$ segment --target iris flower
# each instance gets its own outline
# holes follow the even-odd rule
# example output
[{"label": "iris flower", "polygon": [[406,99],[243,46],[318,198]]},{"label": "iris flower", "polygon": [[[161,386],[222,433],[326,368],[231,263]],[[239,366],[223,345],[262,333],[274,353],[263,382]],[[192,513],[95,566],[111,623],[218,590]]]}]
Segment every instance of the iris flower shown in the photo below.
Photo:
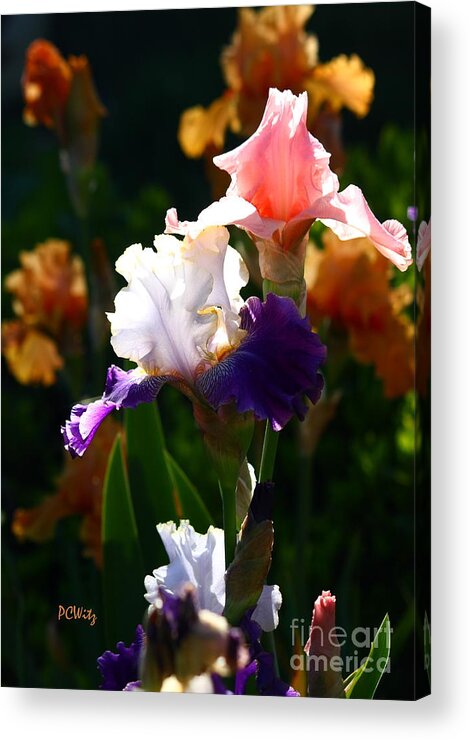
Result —
[{"label": "iris flower", "polygon": [[[156,525],[170,560],[169,565],[162,566],[153,571],[153,575],[147,575],[144,582],[146,590],[145,598],[152,605],[157,597],[160,586],[170,593],[177,593],[184,583],[190,582],[195,586],[199,608],[207,609],[217,614],[222,614],[225,604],[225,574],[224,533],[222,529],[211,526],[204,535],[195,531],[188,521],[183,520],[178,527],[172,522]],[[282,603],[282,597],[278,586],[265,585],[251,617],[265,631],[273,631],[278,625],[279,620],[278,613]]]},{"label": "iris flower", "polygon": [[[261,8],[258,12],[251,8],[239,8],[237,28],[229,44],[223,51],[220,59],[225,85],[225,92],[206,108],[198,104],[182,113],[178,134],[179,142],[186,156],[194,158],[222,151],[227,129],[245,137],[251,135],[256,128],[266,102],[269,88],[290,89],[294,92],[307,91],[310,100],[308,128],[317,131],[321,125],[323,131],[338,129],[340,120],[338,114],[343,107],[349,108],[357,117],[364,117],[368,112],[372,101],[375,77],[358,56],[342,54],[326,63],[320,63],[318,56],[318,40],[306,27],[315,9],[310,5],[281,6]],[[331,141],[339,138],[330,134]]]},{"label": "iris flower", "polygon": [[[340,192],[338,178],[329,165],[330,155],[319,141],[309,133],[306,123],[308,102],[307,92],[296,96],[289,90],[280,91],[271,87],[264,114],[258,128],[250,138],[232,151],[214,157],[214,163],[232,177],[225,196],[201,212],[196,223],[179,222],[176,211],[172,208],[167,215],[167,231],[175,233],[192,233],[207,225],[234,224],[247,231],[260,251],[260,267],[262,276],[279,283],[285,280],[272,273],[276,253],[284,256],[297,253],[313,222],[318,220],[328,226],[341,240],[367,236],[377,249],[403,272],[411,263],[411,249],[405,227],[396,220],[379,221],[374,215],[360,189],[354,185],[350,185]],[[299,255],[298,270],[303,271],[303,254]],[[290,269],[288,257],[282,261],[283,269]]]},{"label": "iris flower", "polygon": [[63,355],[79,347],[80,340],[79,333],[86,320],[88,301],[83,261],[72,253],[69,242],[57,239],[49,239],[29,251],[22,251],[19,256],[20,268],[13,271],[5,278],[5,288],[12,296],[13,310],[18,319],[2,322],[2,350],[10,370],[21,384],[41,384],[48,387],[57,381],[57,373],[64,365]]},{"label": "iris flower", "polygon": [[91,143],[91,138],[98,126],[99,121],[106,113],[94,87],[90,65],[86,56],[69,56],[67,61],[57,48],[47,40],[37,38],[27,49],[22,83],[25,106],[23,116],[25,123],[31,126],[41,124],[56,131],[62,145],[66,148],[71,144],[83,150],[82,154],[88,153]]},{"label": "iris flower", "polygon": [[135,363],[136,367],[127,371],[113,365],[108,369],[104,392],[101,398],[86,404],[79,403],[72,408],[71,417],[62,428],[65,447],[73,455],[83,455],[104,418],[116,409],[134,407],[141,403],[154,401],[165,383],[174,384],[195,402],[217,409],[224,404],[234,403],[239,413],[253,411],[258,419],[269,419],[275,431],[281,429],[296,412],[301,418],[306,410],[304,394],[316,403],[321,393],[323,382],[318,370],[326,355],[326,350],[306,319],[301,318],[293,300],[270,294],[264,302],[253,296],[244,303],[238,291],[248,282],[248,272],[239,254],[228,245],[229,232],[223,227],[212,227],[181,240],[166,234],[155,237],[156,250],[135,244],[128,248],[116,263],[116,269],[129,283],[116,296],[114,313],[107,314],[111,324],[111,343],[116,354]]},{"label": "iris flower", "polygon": [[331,323],[346,335],[350,351],[358,362],[373,365],[377,376],[382,380],[386,398],[394,398],[406,394],[414,385],[414,333],[413,324],[404,309],[409,306],[413,298],[413,292],[407,284],[394,285],[395,271],[390,263],[375,249],[370,240],[365,238],[342,241],[328,229],[322,235],[323,249],[318,249],[312,242],[307,245],[305,272],[307,291],[307,312],[314,326]]},{"label": "iris flower", "polygon": [[140,658],[145,638],[145,633],[141,624],[136,627],[135,640],[127,647],[123,641],[118,642],[116,646],[117,652],[115,653],[109,650],[105,651],[97,660],[98,668],[101,673],[103,681],[100,688],[104,690],[111,690],[115,691],[124,690],[128,691],[140,688],[139,669]]},{"label": "iris flower", "polygon": [[107,650],[98,660],[98,666],[103,678],[101,688],[105,690],[214,693],[215,689],[211,676],[227,675],[243,669],[249,658],[241,630],[230,626],[225,618],[207,610],[199,609],[195,599],[194,589],[188,582],[174,595],[160,589],[146,619],[145,630],[138,624],[134,641],[128,648],[121,641],[117,645],[117,654]]},{"label": "iris flower", "polygon": [[43,125],[54,131],[59,141],[61,167],[66,178],[73,204],[79,214],[84,216],[89,201],[83,192],[83,179],[95,165],[101,119],[106,115],[106,110],[102,104],[96,91],[92,75],[92,69],[86,56],[69,56],[67,61],[57,48],[47,40],[37,39],[27,49],[22,83],[25,106],[23,117],[25,123],[31,126]]},{"label": "iris flower", "polygon": [[17,508],[13,514],[12,531],[20,542],[29,541],[40,544],[52,540],[56,533],[57,525],[63,518],[78,517],[80,522],[79,537],[83,545],[83,556],[92,558],[100,569],[103,563],[102,540],[101,534],[102,526],[102,490],[109,457],[117,435],[122,429],[120,424],[113,417],[108,417],[99,429],[89,454],[79,460],[67,459],[56,485],[55,492],[44,497],[37,505],[30,508]]}]

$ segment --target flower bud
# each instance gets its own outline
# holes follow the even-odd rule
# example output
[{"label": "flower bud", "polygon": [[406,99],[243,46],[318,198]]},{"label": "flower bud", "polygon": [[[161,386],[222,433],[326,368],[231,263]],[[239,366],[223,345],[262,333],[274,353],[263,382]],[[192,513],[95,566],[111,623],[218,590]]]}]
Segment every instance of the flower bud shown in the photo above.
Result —
[{"label": "flower bud", "polygon": [[25,67],[22,79],[22,83],[25,106],[23,116],[26,123],[32,126],[40,124],[57,129],[61,128],[66,104],[70,90],[72,73],[69,66],[56,47],[52,44],[42,39],[37,39],[27,49]]},{"label": "flower bud", "polygon": [[307,655],[309,696],[345,698],[342,680],[340,646],[335,633],[336,622],[335,617],[336,597],[331,595],[331,591],[323,591],[315,602],[313,611],[309,637],[304,649]]}]

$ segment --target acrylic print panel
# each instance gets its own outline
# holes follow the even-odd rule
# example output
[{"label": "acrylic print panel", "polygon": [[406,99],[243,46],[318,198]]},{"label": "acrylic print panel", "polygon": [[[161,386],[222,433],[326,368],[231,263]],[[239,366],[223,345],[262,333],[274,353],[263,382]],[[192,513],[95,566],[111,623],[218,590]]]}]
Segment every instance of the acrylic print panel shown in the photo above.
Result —
[{"label": "acrylic print panel", "polygon": [[7,686],[167,692],[194,692],[257,696],[416,699],[430,692],[429,532],[430,308],[429,9],[415,2],[20,15],[2,18],[3,197],[3,543],[2,676]]}]

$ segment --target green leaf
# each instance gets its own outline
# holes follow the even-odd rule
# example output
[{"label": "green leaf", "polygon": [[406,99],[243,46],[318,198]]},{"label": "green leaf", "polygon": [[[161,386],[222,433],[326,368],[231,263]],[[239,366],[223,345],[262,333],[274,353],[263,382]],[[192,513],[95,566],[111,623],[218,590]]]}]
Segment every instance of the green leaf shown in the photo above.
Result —
[{"label": "green leaf", "polygon": [[188,519],[197,531],[204,533],[213,522],[197,490],[167,450],[159,412],[156,404],[142,404],[134,409],[126,409],[125,414],[125,422],[127,446],[127,458],[131,493],[139,540],[142,548],[144,565],[147,573],[168,562],[168,556],[156,529],[157,523],[164,523],[171,520],[177,523],[179,519]]},{"label": "green leaf", "polygon": [[133,409],[125,409],[125,422],[127,449],[127,458],[130,486],[139,539],[141,545],[146,572],[151,573],[153,569],[168,562],[168,558],[156,528],[157,523],[175,520],[179,517],[176,505],[174,480],[168,464],[165,441],[158,408],[155,403],[144,403]]},{"label": "green leaf", "polygon": [[363,671],[363,666],[361,665],[350,674],[343,680],[343,685],[346,691],[347,688],[351,683],[353,679],[357,678],[359,673]]},{"label": "green leaf", "polygon": [[109,647],[121,640],[129,644],[133,639],[136,626],[141,622],[145,609],[145,602],[143,598],[143,586],[144,570],[127,475],[124,464],[121,435],[117,435],[108,462],[103,491],[102,530],[103,552],[103,589],[106,636]]},{"label": "green leaf", "polygon": [[177,463],[167,450],[165,456],[173,482],[173,487],[176,510],[175,518],[180,519],[189,519],[195,530],[201,533],[205,533],[209,526],[213,524],[213,520],[197,490]]},{"label": "green leaf", "polygon": [[372,699],[383,674],[387,667],[390,659],[391,639],[390,621],[388,614],[386,614],[378,630],[366,661],[345,680],[345,688],[346,698],[351,699]]}]

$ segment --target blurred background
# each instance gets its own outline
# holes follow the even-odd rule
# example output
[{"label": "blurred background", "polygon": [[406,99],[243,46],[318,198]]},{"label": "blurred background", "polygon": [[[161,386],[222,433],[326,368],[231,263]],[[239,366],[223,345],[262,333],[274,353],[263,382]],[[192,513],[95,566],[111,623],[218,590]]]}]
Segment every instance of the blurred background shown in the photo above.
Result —
[{"label": "blurred background", "polygon": [[[67,240],[78,253],[83,236],[71,206],[60,167],[57,141],[50,129],[27,127],[21,118],[24,106],[21,83],[27,47],[37,37],[52,41],[64,56],[86,54],[91,65],[96,88],[108,114],[102,120],[91,219],[92,238],[102,240],[111,266],[127,245],[138,242],[151,247],[154,234],[163,232],[166,208],[176,205],[181,218],[193,219],[214,197],[203,159],[187,159],[176,138],[182,112],[195,105],[209,106],[226,88],[219,61],[221,49],[229,43],[237,24],[237,8],[5,16],[2,23],[2,277],[19,268],[19,254],[52,237]],[[393,629],[391,669],[378,688],[377,698],[411,699],[414,689],[414,494],[415,408],[413,387],[389,394],[373,362],[362,362],[347,347],[343,329],[333,331],[329,321],[318,326],[338,360],[324,370],[334,403],[325,422],[314,428],[315,445],[305,444],[306,432],[298,422],[291,422],[281,436],[276,467],[275,544],[269,583],[278,583],[284,596],[276,642],[283,676],[293,681],[288,660],[300,647],[292,645],[291,620],[296,617],[309,623],[313,601],[322,589],[330,589],[337,596],[337,623],[350,632],[355,626],[377,628],[388,611]],[[95,660],[107,647],[102,628],[99,556],[84,535],[82,512],[62,516],[42,543],[11,530],[18,509],[32,509],[61,488],[78,485],[64,475],[64,453],[59,429],[74,402],[74,383],[58,374],[57,382],[47,387],[18,383],[2,359],[2,547],[2,647],[3,685],[64,688],[98,688],[100,679]],[[427,88],[417,89],[418,105],[414,101],[413,3],[318,5],[305,30],[318,36],[320,61],[325,62],[341,54],[357,54],[375,74],[374,98],[368,115],[359,119],[346,109],[341,112],[344,159],[340,185],[358,184],[379,219],[397,218],[413,233],[407,209],[416,202],[414,183],[414,116],[419,128],[426,123]],[[221,526],[221,511],[215,476],[209,469],[187,399],[166,386],[158,400],[168,448],[202,495],[215,523]],[[97,612],[97,624],[57,622],[58,604],[80,604]],[[414,292],[414,268],[404,275],[390,276],[390,291],[404,285]],[[3,319],[14,317],[10,292],[2,290]],[[256,430],[251,457],[254,463],[259,456],[263,428]],[[102,393],[81,367],[89,396]],[[427,193],[421,196],[421,216],[429,219]],[[225,149],[241,140],[229,133]],[[254,282],[246,290],[246,296],[260,291]],[[405,308],[412,321],[415,299]],[[312,237],[322,248],[320,231]],[[347,644],[345,653],[354,655],[354,646]]]}]

